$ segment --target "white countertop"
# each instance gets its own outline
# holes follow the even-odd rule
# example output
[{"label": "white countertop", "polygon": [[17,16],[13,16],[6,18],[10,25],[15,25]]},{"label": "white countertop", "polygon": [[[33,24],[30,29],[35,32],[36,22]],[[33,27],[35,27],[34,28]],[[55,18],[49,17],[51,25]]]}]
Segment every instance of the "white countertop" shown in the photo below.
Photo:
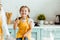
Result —
[{"label": "white countertop", "polygon": [[[42,25],[33,27],[31,28],[60,28],[60,25]],[[13,24],[9,24],[8,26],[9,30],[11,28],[13,28]]]}]

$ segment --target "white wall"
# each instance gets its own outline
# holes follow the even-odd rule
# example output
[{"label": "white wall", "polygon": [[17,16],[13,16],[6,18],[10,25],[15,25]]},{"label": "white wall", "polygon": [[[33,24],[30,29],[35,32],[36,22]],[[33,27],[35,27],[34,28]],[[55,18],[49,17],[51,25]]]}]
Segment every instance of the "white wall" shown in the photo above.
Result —
[{"label": "white wall", "polygon": [[37,15],[41,13],[44,13],[46,16],[47,20],[54,20],[56,14],[60,14],[60,0],[2,0],[2,3],[5,11],[12,11],[13,12],[13,16],[12,19],[14,20],[19,14],[19,10],[20,6],[25,5],[27,5],[31,10],[30,17],[34,19],[36,19]]}]

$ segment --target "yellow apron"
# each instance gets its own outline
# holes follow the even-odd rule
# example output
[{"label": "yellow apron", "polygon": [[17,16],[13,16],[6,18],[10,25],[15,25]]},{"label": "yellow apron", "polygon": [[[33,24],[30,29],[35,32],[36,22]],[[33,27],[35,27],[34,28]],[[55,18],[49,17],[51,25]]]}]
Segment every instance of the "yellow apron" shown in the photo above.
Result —
[{"label": "yellow apron", "polygon": [[2,29],[2,20],[0,16],[0,35],[2,35],[3,34]]},{"label": "yellow apron", "polygon": [[3,36],[2,25],[2,17],[0,15],[0,37],[2,37],[1,40],[3,40]]},{"label": "yellow apron", "polygon": [[[22,22],[22,19],[19,20],[18,28],[19,28],[18,32],[17,33],[16,38],[23,38],[23,35],[25,33],[29,30],[30,27],[28,23],[28,18],[26,18],[27,21],[26,22]],[[30,40],[31,36],[31,32],[29,32],[26,37],[29,39],[27,40]],[[25,39],[23,39],[23,40],[24,40]]]}]

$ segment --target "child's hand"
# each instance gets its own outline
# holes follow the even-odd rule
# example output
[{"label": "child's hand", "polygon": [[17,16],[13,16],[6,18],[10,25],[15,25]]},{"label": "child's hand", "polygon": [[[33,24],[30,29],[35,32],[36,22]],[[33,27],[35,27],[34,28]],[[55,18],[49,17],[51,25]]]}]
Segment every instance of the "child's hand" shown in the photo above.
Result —
[{"label": "child's hand", "polygon": [[32,21],[31,20],[29,24],[32,25]]},{"label": "child's hand", "polygon": [[15,27],[17,25],[17,21],[15,21],[14,23]]},{"label": "child's hand", "polygon": [[24,37],[28,36],[27,35],[27,33],[22,36]]},{"label": "child's hand", "polygon": [[14,31],[16,29],[18,22],[17,24],[17,19],[14,23]]},{"label": "child's hand", "polygon": [[18,19],[14,22],[17,24],[19,23],[19,19],[17,18]]},{"label": "child's hand", "polygon": [[26,34],[24,34],[24,37],[26,37]]}]

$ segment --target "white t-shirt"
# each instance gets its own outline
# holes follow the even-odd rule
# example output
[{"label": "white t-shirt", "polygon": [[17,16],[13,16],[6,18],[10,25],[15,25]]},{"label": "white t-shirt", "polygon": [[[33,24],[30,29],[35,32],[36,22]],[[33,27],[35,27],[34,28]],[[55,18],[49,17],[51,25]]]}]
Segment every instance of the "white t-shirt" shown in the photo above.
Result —
[{"label": "white t-shirt", "polygon": [[[29,25],[31,21],[32,22],[31,25],[31,27],[35,27],[33,26],[35,25],[33,19],[29,18],[28,17],[28,21]],[[18,18],[16,18],[15,22],[17,19],[20,20],[21,18],[22,17],[18,17]],[[25,21],[27,20],[22,20]]]},{"label": "white t-shirt", "polygon": [[28,23],[32,22],[31,25],[31,27],[35,27],[33,26],[35,25],[33,19],[29,18],[28,21]]}]

